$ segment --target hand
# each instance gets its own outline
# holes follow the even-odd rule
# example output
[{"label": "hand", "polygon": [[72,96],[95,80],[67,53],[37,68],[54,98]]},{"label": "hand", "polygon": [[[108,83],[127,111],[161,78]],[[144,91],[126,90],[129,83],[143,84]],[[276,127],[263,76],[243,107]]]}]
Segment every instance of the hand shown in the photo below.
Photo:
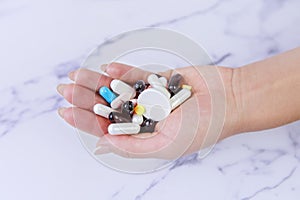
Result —
[{"label": "hand", "polygon": [[[72,126],[99,137],[95,153],[100,154],[111,152],[118,154],[125,157],[144,158],[157,158],[172,159],[195,152],[235,133],[238,126],[238,120],[232,86],[233,69],[213,66],[197,67],[186,67],[175,70],[184,77],[185,83],[192,86],[192,97],[171,113],[167,119],[158,123],[154,133],[146,133],[135,135],[130,135],[114,136],[107,134],[107,128],[110,123],[108,119],[98,116],[93,113],[93,107],[96,103],[107,104],[97,93],[101,86],[109,86],[112,79],[119,79],[130,84],[132,84],[138,80],[147,80],[147,76],[151,73],[143,70],[119,63],[112,63],[106,67],[105,71],[109,77],[96,72],[85,69],[80,69],[70,73],[68,77],[76,83],[68,84],[62,84],[58,86],[58,91],[69,102],[76,107],[62,108],[59,111],[62,118]],[[219,106],[224,106],[231,111],[219,116],[213,115],[212,108],[216,109]],[[173,72],[170,70],[159,74],[169,79]],[[213,105],[212,94],[221,99],[218,105]],[[208,82],[212,83],[217,81],[218,78],[221,84],[207,84]],[[213,80],[212,74],[221,76]],[[212,121],[221,124],[214,124]]]}]

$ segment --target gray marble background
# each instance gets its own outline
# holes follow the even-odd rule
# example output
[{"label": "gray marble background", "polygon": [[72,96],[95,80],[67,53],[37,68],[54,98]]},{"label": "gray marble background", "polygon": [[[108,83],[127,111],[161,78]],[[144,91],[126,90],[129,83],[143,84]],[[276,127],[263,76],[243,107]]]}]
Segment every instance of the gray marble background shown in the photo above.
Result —
[{"label": "gray marble background", "polygon": [[67,81],[67,72],[77,68],[92,49],[118,33],[138,28],[149,27],[168,28],[183,33],[204,46],[216,63],[226,66],[236,67],[277,54],[284,51],[300,46],[300,0],[209,0],[205,1],[189,0],[185,1],[105,0],[0,0],[0,49],[2,74],[0,82],[0,199],[6,200],[25,199],[77,199],[123,199],[223,199],[254,200],[287,199],[292,200],[300,198],[300,122],[270,130],[240,135],[225,140],[218,144],[207,158],[199,160],[195,154],[176,161],[169,167],[154,173],[135,175],[117,172],[101,165],[88,154],[81,144],[75,131],[58,117],[55,109],[68,104],[56,93],[56,84]]}]

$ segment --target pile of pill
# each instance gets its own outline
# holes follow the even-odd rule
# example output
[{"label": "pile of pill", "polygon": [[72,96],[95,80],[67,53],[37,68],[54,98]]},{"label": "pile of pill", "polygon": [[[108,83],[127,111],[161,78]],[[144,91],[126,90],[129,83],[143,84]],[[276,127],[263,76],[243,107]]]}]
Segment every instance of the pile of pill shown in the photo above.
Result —
[{"label": "pile of pill", "polygon": [[183,85],[183,78],[181,74],[176,74],[171,77],[169,81],[164,77],[154,74],[150,74],[147,79],[148,83],[142,80],[139,80],[132,86],[120,80],[112,80],[110,84],[110,88],[104,86],[99,89],[99,94],[111,107],[101,104],[96,104],[93,109],[95,114],[96,114],[109,119],[111,123],[108,127],[108,133],[112,135],[137,134],[140,133],[153,132],[157,123],[158,122],[165,119],[169,114],[191,96],[191,86],[187,85]]}]

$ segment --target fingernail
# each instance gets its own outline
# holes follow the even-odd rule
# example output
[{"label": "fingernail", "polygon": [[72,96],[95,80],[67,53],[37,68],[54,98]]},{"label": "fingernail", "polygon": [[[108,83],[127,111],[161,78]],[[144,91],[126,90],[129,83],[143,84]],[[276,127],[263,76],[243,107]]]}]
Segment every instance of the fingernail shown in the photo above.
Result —
[{"label": "fingernail", "polygon": [[70,72],[68,75],[69,78],[74,81],[75,79],[76,72],[77,70]]},{"label": "fingernail", "polygon": [[59,108],[58,110],[58,114],[63,118],[64,118],[64,113],[66,109],[67,108]]},{"label": "fingernail", "polygon": [[107,72],[106,71],[108,64],[102,64],[100,67],[100,68],[103,72]]},{"label": "fingernail", "polygon": [[98,155],[110,153],[111,151],[110,152],[109,147],[105,146],[100,146],[93,150],[94,155]]},{"label": "fingernail", "polygon": [[57,87],[57,91],[62,95],[63,95],[63,92],[66,86],[66,84],[59,84]]}]

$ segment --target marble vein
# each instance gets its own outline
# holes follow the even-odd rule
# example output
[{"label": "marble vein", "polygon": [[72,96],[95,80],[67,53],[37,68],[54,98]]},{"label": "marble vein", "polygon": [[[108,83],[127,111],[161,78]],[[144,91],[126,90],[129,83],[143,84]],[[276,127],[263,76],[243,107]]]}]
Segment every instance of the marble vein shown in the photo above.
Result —
[{"label": "marble vein", "polygon": [[281,185],[285,182],[293,175],[297,168],[298,167],[294,167],[288,174],[276,183],[275,184],[270,186],[266,186],[260,189],[253,194],[243,198],[240,200],[248,200],[252,199],[261,193],[275,189]]}]

